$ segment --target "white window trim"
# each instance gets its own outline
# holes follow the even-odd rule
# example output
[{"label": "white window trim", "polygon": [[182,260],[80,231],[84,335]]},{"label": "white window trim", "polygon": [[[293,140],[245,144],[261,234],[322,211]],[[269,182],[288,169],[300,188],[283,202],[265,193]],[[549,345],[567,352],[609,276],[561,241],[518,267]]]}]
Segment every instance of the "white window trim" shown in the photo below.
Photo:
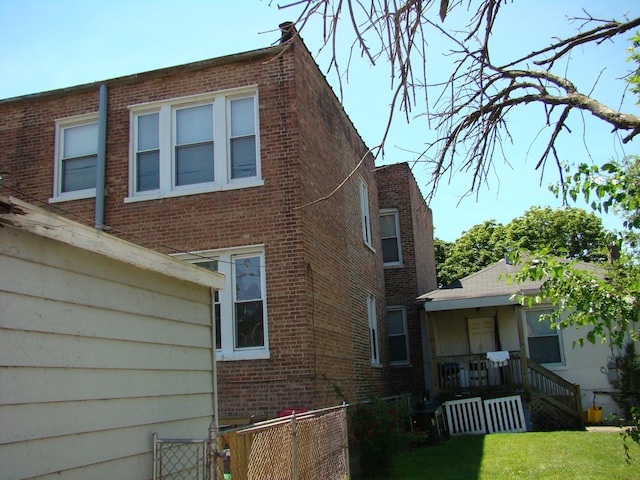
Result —
[{"label": "white window trim", "polygon": [[[218,292],[221,308],[221,331],[217,333],[221,340],[222,349],[216,350],[216,361],[223,361],[270,359],[268,329],[268,314],[266,285],[264,245],[253,245],[252,246],[224,249],[199,251],[186,254],[176,254],[172,256],[180,260],[196,264],[200,261],[218,260],[219,272],[225,273],[225,289]],[[259,256],[262,270],[261,279],[263,310],[264,346],[257,347],[235,348],[235,323],[233,311],[235,286],[233,284],[233,257]],[[212,310],[215,305],[211,305]]]},{"label": "white window trim", "polygon": [[[529,336],[526,331],[528,327],[526,313],[529,312],[537,312],[540,314],[553,310],[553,306],[550,305],[546,306],[542,306],[535,308],[522,308],[522,317],[525,345],[527,357],[531,357],[529,346]],[[545,368],[549,368],[551,370],[564,368],[566,365],[566,360],[564,352],[564,345],[562,335],[562,329],[556,329],[558,342],[559,346],[560,362],[552,363],[546,363],[542,364]]]},{"label": "white window trim", "polygon": [[396,240],[398,251],[398,261],[390,262],[383,262],[384,267],[403,266],[402,249],[400,233],[399,212],[397,209],[381,209],[380,212],[380,216],[387,215],[393,215],[394,217],[396,232]]},{"label": "white window trim", "polygon": [[[398,361],[390,361],[390,366],[406,366],[411,365],[410,356],[409,343],[409,339],[406,306],[387,306],[387,313],[390,311],[401,311],[403,319],[403,328],[405,340],[405,345],[407,357],[406,360]],[[395,336],[399,335],[392,335],[388,334],[388,337]]]},{"label": "white window trim", "polygon": [[65,128],[94,123],[98,123],[98,112],[93,113],[64,118],[55,120],[55,142],[53,192],[53,196],[49,199],[49,203],[53,203],[90,198],[96,197],[96,188],[85,189],[68,192],[62,192],[61,186],[62,180],[62,152],[63,146],[62,137],[62,133]]},{"label": "white window trim", "polygon": [[[129,106],[130,113],[129,178],[129,195],[124,199],[125,203],[144,201],[213,192],[263,186],[260,151],[259,102],[257,85],[246,87],[212,92]],[[173,149],[175,130],[175,108],[201,105],[213,102],[214,108],[214,182],[179,186],[175,186]],[[229,105],[232,100],[248,97],[254,97],[254,122],[256,149],[256,177],[231,179],[229,125]],[[137,115],[159,112],[160,188],[156,190],[136,192],[136,155]],[[221,161],[216,159],[226,159]]]},{"label": "white window trim", "polygon": [[362,228],[362,237],[364,242],[369,248],[373,250],[372,237],[372,232],[370,211],[369,204],[369,190],[365,181],[360,177],[359,187],[361,212]]},{"label": "white window trim", "polygon": [[380,347],[376,307],[376,300],[373,295],[369,295],[367,299],[368,333],[369,333],[370,350],[371,366],[380,366]]}]

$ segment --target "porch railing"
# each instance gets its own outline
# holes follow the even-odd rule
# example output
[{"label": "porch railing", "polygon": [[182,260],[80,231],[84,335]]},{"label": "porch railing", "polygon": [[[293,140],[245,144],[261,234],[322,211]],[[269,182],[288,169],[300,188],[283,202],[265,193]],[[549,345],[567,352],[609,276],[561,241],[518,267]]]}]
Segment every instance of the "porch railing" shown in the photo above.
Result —
[{"label": "porch railing", "polygon": [[492,391],[497,393],[505,391],[524,390],[525,375],[523,373],[523,366],[519,352],[510,352],[510,360],[503,366],[495,366],[487,359],[486,354],[479,354],[448,356],[437,357],[437,365],[440,394],[447,396],[457,396],[465,394],[477,394]]},{"label": "porch railing", "polygon": [[522,355],[520,351],[510,351],[510,360],[500,366],[494,364],[487,359],[486,354],[478,354],[437,357],[437,375],[438,389],[441,396],[448,397],[464,397],[478,395],[494,395],[520,393],[537,395],[558,408],[575,417],[580,419],[582,410],[579,386],[571,383],[541,365]]}]

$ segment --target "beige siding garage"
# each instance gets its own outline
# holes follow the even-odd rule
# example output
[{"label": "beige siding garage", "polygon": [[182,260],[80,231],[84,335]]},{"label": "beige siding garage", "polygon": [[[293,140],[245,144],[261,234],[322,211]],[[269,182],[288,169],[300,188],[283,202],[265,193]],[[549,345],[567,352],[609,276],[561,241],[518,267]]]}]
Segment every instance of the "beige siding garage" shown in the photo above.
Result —
[{"label": "beige siding garage", "polygon": [[0,205],[0,289],[0,475],[3,479],[44,478],[68,479],[131,478],[151,478],[152,432],[164,437],[205,437],[213,415],[211,288],[221,288],[222,277],[136,246],[20,204],[19,215],[5,198]]}]

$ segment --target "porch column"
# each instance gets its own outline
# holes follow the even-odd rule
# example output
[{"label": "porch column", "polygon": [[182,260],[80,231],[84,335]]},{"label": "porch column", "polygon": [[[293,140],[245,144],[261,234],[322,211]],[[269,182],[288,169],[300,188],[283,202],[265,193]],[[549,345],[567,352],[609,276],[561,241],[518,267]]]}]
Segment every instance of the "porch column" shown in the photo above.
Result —
[{"label": "porch column", "polygon": [[530,384],[528,370],[528,360],[526,352],[525,340],[523,328],[522,309],[519,307],[515,307],[517,308],[516,313],[517,325],[519,341],[519,345],[522,369],[523,380],[523,384],[525,392],[528,393],[530,392]]}]

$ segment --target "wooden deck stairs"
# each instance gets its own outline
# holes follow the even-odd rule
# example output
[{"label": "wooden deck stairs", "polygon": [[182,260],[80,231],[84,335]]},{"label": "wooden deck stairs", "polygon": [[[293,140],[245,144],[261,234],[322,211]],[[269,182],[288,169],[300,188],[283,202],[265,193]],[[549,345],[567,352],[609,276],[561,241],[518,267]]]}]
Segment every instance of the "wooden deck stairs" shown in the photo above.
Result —
[{"label": "wooden deck stairs", "polygon": [[523,355],[518,351],[512,351],[508,364],[492,371],[487,365],[486,357],[482,355],[471,355],[438,357],[439,396],[443,399],[450,400],[478,397],[488,399],[513,395],[521,395],[533,429],[537,431],[579,429],[584,427],[582,412],[580,386],[567,381],[552,371]]}]

